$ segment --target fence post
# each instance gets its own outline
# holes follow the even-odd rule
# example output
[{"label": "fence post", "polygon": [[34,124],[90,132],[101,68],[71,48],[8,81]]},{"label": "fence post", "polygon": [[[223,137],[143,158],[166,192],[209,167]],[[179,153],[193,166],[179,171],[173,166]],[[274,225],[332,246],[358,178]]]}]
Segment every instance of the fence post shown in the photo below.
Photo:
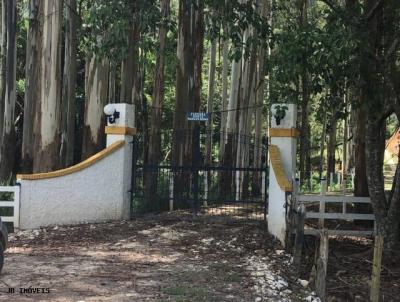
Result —
[{"label": "fence post", "polygon": [[380,284],[381,272],[382,260],[383,248],[384,240],[383,236],[377,235],[376,237],[375,235],[374,251],[373,266],[371,282],[370,295],[370,301],[373,302],[379,302],[380,290]]},{"label": "fence post", "polygon": [[329,249],[329,236],[326,230],[322,230],[320,236],[319,257],[317,258],[316,269],[316,283],[315,281],[316,292],[321,301],[324,302],[326,301],[326,281],[328,261]]},{"label": "fence post", "polygon": [[240,171],[236,171],[235,174],[235,182],[236,188],[235,201],[239,201],[241,197],[241,178]]},{"label": "fence post", "polygon": [[20,189],[22,188],[18,185],[16,186],[14,186],[14,208],[13,212],[14,220],[14,232],[15,230],[15,229],[19,229],[20,215]]},{"label": "fence post", "polygon": [[305,207],[302,203],[298,209],[298,212],[296,216],[296,231],[295,244],[294,249],[293,262],[297,270],[299,269],[301,263],[302,251],[304,239],[304,235],[305,213]]},{"label": "fence post", "polygon": [[266,187],[265,183],[266,177],[266,172],[264,171],[262,171],[262,186],[261,190],[262,194],[262,200],[265,200],[266,192]]}]

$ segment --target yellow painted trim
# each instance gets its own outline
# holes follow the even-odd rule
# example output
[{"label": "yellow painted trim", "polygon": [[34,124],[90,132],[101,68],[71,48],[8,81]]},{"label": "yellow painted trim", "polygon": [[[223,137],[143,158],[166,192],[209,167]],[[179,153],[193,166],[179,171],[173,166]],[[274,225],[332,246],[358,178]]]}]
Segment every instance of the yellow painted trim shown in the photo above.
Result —
[{"label": "yellow painted trim", "polygon": [[269,136],[272,137],[298,137],[300,133],[299,132],[297,129],[293,128],[270,128],[269,131]]},{"label": "yellow painted trim", "polygon": [[54,178],[63,176],[71,174],[82,170],[94,164],[124,146],[125,141],[121,140],[116,142],[112,144],[108,147],[96,154],[82,162],[73,166],[63,169],[51,172],[46,173],[30,174],[18,174],[17,177],[18,180],[36,180]]},{"label": "yellow painted trim", "polygon": [[105,132],[106,134],[123,135],[129,135],[133,136],[136,135],[136,129],[134,128],[120,126],[114,127],[110,126],[106,126],[105,128]]},{"label": "yellow painted trim", "polygon": [[269,147],[269,151],[271,164],[273,169],[278,183],[281,189],[286,192],[292,192],[293,188],[292,184],[288,179],[286,175],[282,164],[281,157],[279,149],[276,145],[270,145]]}]

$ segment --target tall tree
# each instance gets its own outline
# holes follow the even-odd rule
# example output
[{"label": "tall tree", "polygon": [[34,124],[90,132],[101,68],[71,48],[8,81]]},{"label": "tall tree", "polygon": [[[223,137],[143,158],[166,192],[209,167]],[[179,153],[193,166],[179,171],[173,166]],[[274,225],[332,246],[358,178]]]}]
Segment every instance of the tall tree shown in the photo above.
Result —
[{"label": "tall tree", "polygon": [[175,108],[173,124],[174,135],[172,156],[174,165],[180,165],[191,162],[191,135],[189,131],[190,127],[186,119],[186,112],[195,111],[195,74],[195,57],[193,56],[195,44],[195,4],[189,0],[180,0],[178,16],[179,21],[178,28],[178,36],[177,57],[178,61],[176,75],[176,87]]},{"label": "tall tree", "polygon": [[4,112],[5,90],[6,84],[5,85],[6,76],[5,78],[6,70],[6,61],[7,39],[7,23],[6,25],[7,20],[6,1],[1,1],[1,33],[0,56],[0,143],[1,145],[3,134]]},{"label": "tall tree", "polygon": [[85,74],[86,72],[85,86],[86,96],[83,139],[82,157],[85,159],[100,151],[105,145],[105,133],[104,135],[105,120],[103,114],[103,108],[106,104],[107,101],[108,89],[109,63],[107,59],[102,59],[93,54],[91,58],[86,63]]},{"label": "tall tree", "polygon": [[215,81],[216,65],[217,43],[216,38],[211,38],[210,55],[209,69],[208,78],[208,88],[207,107],[207,111],[210,115],[207,124],[207,130],[206,153],[206,157],[205,161],[206,165],[210,165],[212,162],[212,148],[213,126],[213,114],[212,116],[214,98],[215,88]]},{"label": "tall tree", "polygon": [[[309,72],[307,66],[308,65],[307,50],[308,45],[306,44],[303,52],[300,77],[301,97],[301,116],[300,139],[300,161],[299,170],[301,174],[301,179],[307,179],[310,177],[309,173],[311,169],[310,152],[310,138],[309,117],[310,95]],[[298,0],[299,14],[299,21],[300,27],[302,31],[307,32],[308,22],[308,0]]]},{"label": "tall tree", "polygon": [[36,106],[36,118],[35,128],[39,129],[39,133],[35,137],[35,157],[33,167],[34,172],[47,172],[59,168],[60,137],[61,79],[61,37],[62,3],[57,0],[45,0],[43,4],[43,25],[42,46],[40,74],[40,82],[41,86],[40,90],[41,96]]},{"label": "tall tree", "polygon": [[17,20],[16,2],[12,0],[3,0],[3,4],[2,7],[6,14],[6,58],[5,89],[3,131],[2,140],[0,150],[1,150],[0,157],[0,180],[4,180],[8,178],[13,171],[14,165],[16,143],[15,130],[15,115],[16,93],[16,42]]},{"label": "tall tree", "polygon": [[75,133],[75,117],[76,87],[77,65],[77,7],[76,0],[66,0],[66,18],[67,22],[65,30],[65,42],[64,65],[62,96],[62,121],[61,129],[62,133],[61,138],[62,142],[61,149],[61,158],[60,166],[69,166],[73,164],[74,155]]},{"label": "tall tree", "polygon": [[[257,80],[255,88],[257,93],[256,97],[255,112],[255,134],[254,157],[254,168],[261,168],[262,152],[262,147],[263,113],[264,102],[265,78],[265,62],[267,54],[265,44],[261,44],[258,51],[257,60],[258,67],[257,74]],[[261,16],[264,20],[265,24],[269,22],[268,18],[269,14],[270,6],[269,0],[262,0],[261,3]],[[261,188],[261,175],[257,172],[255,175],[253,183],[253,192],[260,192]]]},{"label": "tall tree", "polygon": [[40,63],[41,57],[42,43],[41,45],[43,20],[42,16],[43,8],[43,1],[37,0],[29,0],[29,20],[27,36],[26,55],[26,70],[25,75],[26,83],[25,88],[24,111],[23,136],[21,170],[26,173],[31,173],[33,168],[33,161],[35,157],[34,150],[34,134],[39,134],[36,128],[35,131],[35,118],[36,106],[40,101],[41,92],[40,77],[39,78],[41,68]]},{"label": "tall tree", "polygon": [[227,39],[228,31],[228,27],[225,21],[223,27],[224,32],[222,50],[222,89],[221,112],[221,126],[220,133],[219,156],[219,162],[221,163],[224,157],[225,151],[225,142],[227,122],[227,114],[228,90],[229,56],[229,40]]},{"label": "tall tree", "polygon": [[[366,8],[364,17],[367,21],[365,27],[366,34],[363,43],[365,47],[362,57],[362,61],[360,73],[363,81],[362,94],[368,96],[368,106],[366,110],[366,130],[365,128],[367,175],[369,192],[375,215],[378,234],[384,236],[389,251],[394,252],[395,245],[399,243],[400,227],[398,220],[400,216],[400,163],[398,163],[391,191],[387,196],[385,192],[383,170],[383,162],[385,147],[385,130],[386,118],[395,112],[400,119],[399,89],[397,80],[400,73],[395,53],[398,49],[398,43],[395,42],[398,29],[398,15],[400,11],[400,4],[396,1],[390,1],[366,0]],[[395,88],[394,93],[384,93],[385,91],[392,92],[394,88],[385,86],[385,81],[381,78],[382,74],[388,74]],[[386,58],[386,64],[380,64],[382,58]],[[382,49],[382,44],[386,46]]]},{"label": "tall tree", "polygon": [[[158,36],[158,48],[155,71],[152,103],[151,124],[149,142],[149,146],[148,163],[151,165],[156,165],[160,163],[161,149],[161,132],[162,110],[164,101],[165,89],[165,64],[166,48],[168,25],[170,14],[170,0],[162,0],[161,7],[161,13],[162,21],[160,25]],[[147,196],[153,196],[156,191],[157,180],[154,174],[151,174],[146,182],[147,192]]]}]

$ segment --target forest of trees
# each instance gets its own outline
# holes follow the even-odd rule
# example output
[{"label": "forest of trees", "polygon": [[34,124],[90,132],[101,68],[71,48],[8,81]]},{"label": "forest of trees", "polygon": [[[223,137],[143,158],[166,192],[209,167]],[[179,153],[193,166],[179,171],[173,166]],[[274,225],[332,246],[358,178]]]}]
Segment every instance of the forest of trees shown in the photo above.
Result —
[{"label": "forest of trees", "polygon": [[386,237],[387,245],[392,246],[400,240],[400,169],[398,164],[391,188],[385,190],[383,163],[385,142],[400,125],[400,2],[396,0],[115,0],[1,0],[0,86],[0,182],[5,183],[13,182],[15,173],[45,172],[69,166],[93,155],[105,146],[103,106],[109,102],[122,102],[136,105],[135,123],[144,143],[143,160],[155,166],[170,157],[172,164],[181,165],[191,162],[193,138],[190,131],[178,133],[193,127],[186,119],[187,112],[210,112],[212,117],[206,125],[207,140],[204,160],[206,164],[220,163],[225,165],[261,167],[262,161],[260,148],[251,149],[245,144],[235,144],[235,136],[250,137],[259,142],[264,141],[268,131],[270,105],[274,103],[298,103],[299,150],[298,169],[301,180],[311,184],[313,175],[324,176],[340,169],[344,176],[355,170],[354,191],[357,196],[370,196],[377,221],[378,232]]}]

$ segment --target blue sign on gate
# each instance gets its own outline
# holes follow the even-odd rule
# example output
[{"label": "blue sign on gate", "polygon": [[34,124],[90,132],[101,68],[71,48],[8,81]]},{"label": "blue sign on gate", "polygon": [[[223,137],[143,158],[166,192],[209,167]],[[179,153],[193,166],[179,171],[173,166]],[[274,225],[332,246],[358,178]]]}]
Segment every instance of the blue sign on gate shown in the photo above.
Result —
[{"label": "blue sign on gate", "polygon": [[209,113],[199,112],[188,112],[187,115],[187,120],[190,121],[208,121],[209,119]]}]

